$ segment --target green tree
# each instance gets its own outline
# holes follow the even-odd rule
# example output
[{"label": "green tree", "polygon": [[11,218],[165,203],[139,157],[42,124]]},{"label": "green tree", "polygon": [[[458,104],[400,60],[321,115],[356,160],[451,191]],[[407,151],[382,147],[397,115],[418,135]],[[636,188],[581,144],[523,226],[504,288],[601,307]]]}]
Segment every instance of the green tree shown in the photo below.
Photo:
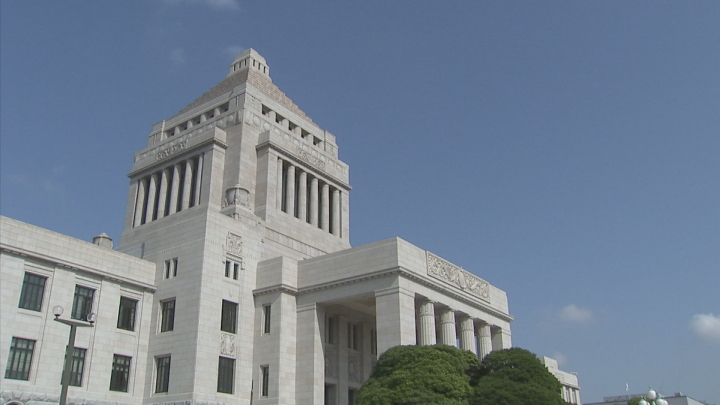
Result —
[{"label": "green tree", "polygon": [[484,358],[477,371],[478,378],[469,402],[472,405],[524,405],[528,404],[541,405],[565,405],[566,403],[561,396],[561,383],[547,369],[534,354],[526,350],[518,348],[512,348],[493,352]]},{"label": "green tree", "polygon": [[466,405],[471,389],[467,372],[472,364],[475,370],[479,365],[477,359],[470,353],[445,345],[433,346],[398,346],[390,349],[381,355],[369,379],[358,392],[358,405],[404,405],[417,404]]}]

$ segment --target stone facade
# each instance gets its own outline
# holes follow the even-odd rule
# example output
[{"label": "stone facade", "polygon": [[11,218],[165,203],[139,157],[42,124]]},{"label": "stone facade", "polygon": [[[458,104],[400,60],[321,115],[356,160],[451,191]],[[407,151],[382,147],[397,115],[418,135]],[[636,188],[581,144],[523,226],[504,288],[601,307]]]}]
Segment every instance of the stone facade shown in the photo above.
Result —
[{"label": "stone facade", "polygon": [[[393,346],[442,343],[465,348],[483,356],[493,350],[511,347],[507,294],[482,279],[440,257],[397,238],[351,248],[349,242],[349,167],[339,159],[335,137],[315,124],[271,81],[266,61],[252,49],[234,59],[228,77],[177,114],[152,126],[147,147],[134,154],[124,229],[117,251],[104,250],[109,256],[132,264],[135,280],[143,305],[137,321],[144,326],[122,344],[135,345],[132,388],[125,393],[107,391],[110,375],[107,360],[92,358],[93,375],[100,383],[71,387],[70,398],[124,403],[243,404],[352,404],[357,390],[368,377],[379,354]],[[58,394],[63,326],[52,324],[55,350],[51,357],[55,365],[44,370],[31,366],[29,381],[3,379],[3,393],[11,390],[32,403],[29,395]],[[22,258],[11,246],[5,256],[17,263],[6,271],[3,263],[3,288],[21,288]],[[18,296],[6,297],[3,292],[3,326],[24,313],[5,310],[17,307]],[[17,332],[3,328],[1,367],[7,367],[9,340]],[[93,267],[98,274],[124,272],[109,259]],[[66,254],[84,256],[83,248],[100,249],[77,241]],[[52,284],[52,294],[70,293],[72,287]],[[72,279],[75,273],[50,269],[46,274],[66,277]],[[111,356],[113,344],[102,342],[105,357]],[[119,276],[115,290],[129,281]],[[50,320],[46,306],[39,317]],[[38,334],[50,325],[37,326]],[[99,331],[103,314],[94,329]],[[107,298],[117,300],[120,292]]]},{"label": "stone facade", "polygon": [[566,372],[559,369],[558,364],[556,360],[548,357],[540,357],[540,360],[548,369],[560,382],[562,385],[562,389],[561,393],[564,400],[569,403],[578,405],[582,405],[580,398],[580,387],[578,383],[578,379],[576,374]]}]

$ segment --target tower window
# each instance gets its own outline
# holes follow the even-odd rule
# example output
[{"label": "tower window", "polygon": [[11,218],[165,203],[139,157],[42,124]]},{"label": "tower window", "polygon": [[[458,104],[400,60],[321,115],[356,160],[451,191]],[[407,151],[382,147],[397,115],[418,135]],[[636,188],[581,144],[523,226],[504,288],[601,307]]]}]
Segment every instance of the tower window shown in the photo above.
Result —
[{"label": "tower window", "polygon": [[173,299],[161,302],[161,332],[174,331],[174,324],[175,306],[176,302],[174,298]]},{"label": "tower window", "polygon": [[221,331],[232,333],[236,333],[237,321],[237,310],[238,304],[223,299],[222,303],[221,326]]}]

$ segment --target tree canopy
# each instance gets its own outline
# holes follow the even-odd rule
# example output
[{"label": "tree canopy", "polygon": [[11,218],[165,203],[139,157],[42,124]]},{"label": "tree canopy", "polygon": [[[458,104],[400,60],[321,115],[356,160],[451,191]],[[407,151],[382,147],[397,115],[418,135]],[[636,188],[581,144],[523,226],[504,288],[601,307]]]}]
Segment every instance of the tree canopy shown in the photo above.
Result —
[{"label": "tree canopy", "polygon": [[493,352],[484,358],[480,365],[478,372],[479,376],[478,381],[473,390],[470,401],[470,405],[520,405],[524,404],[565,405],[566,403],[561,396],[561,383],[547,369],[534,354],[526,350],[518,348],[512,348]]},{"label": "tree canopy", "polygon": [[467,371],[471,365],[477,367],[478,361],[472,354],[468,355],[456,348],[444,345],[433,346],[398,346],[390,349],[382,354],[369,379],[358,392],[358,404],[373,405],[446,404],[467,404],[467,399],[471,391]]},{"label": "tree canopy", "polygon": [[523,349],[515,348],[491,352],[481,363],[471,352],[444,345],[429,346],[400,346],[389,349],[381,356],[368,381],[363,385],[358,394],[358,405],[408,405],[412,404],[473,405],[525,405],[530,403],[538,405],[567,405],[561,397],[561,384],[547,369],[533,353]]}]

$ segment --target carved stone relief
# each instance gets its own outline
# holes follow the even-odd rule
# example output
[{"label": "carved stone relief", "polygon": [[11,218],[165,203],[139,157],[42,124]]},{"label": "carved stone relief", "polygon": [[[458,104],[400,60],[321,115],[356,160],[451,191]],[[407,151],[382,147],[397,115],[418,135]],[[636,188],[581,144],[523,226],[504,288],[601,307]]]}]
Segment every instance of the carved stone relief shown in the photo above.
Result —
[{"label": "carved stone relief", "polygon": [[165,149],[158,151],[156,155],[156,161],[162,160],[179,152],[185,149],[187,145],[188,140],[187,139],[175,145],[173,145]]},{"label": "carved stone relief", "polygon": [[221,333],[220,354],[224,356],[235,357],[236,351],[235,338],[236,336],[232,334]]},{"label": "carved stone relief", "polygon": [[428,275],[452,284],[458,288],[488,301],[489,298],[489,284],[485,281],[474,275],[451,263],[427,251],[427,267]]},{"label": "carved stone relief", "polygon": [[300,149],[297,153],[297,155],[300,159],[321,170],[325,171],[325,162],[318,158],[312,155],[308,152]]},{"label": "carved stone relief", "polygon": [[243,244],[242,237],[233,233],[229,232],[226,238],[226,252],[233,255],[238,256],[242,256],[243,248]]}]

